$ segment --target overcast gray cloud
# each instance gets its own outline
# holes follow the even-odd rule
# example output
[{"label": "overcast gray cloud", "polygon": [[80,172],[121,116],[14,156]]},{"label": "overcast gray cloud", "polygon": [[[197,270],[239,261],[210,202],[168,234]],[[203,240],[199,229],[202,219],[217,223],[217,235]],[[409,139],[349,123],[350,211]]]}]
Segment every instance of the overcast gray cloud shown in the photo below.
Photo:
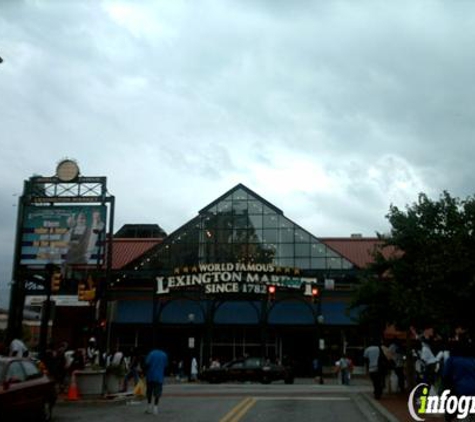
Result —
[{"label": "overcast gray cloud", "polygon": [[117,197],[116,229],[125,223],[158,223],[169,233],[196,215],[197,211],[241,181],[284,211],[286,215],[317,236],[347,236],[355,231],[368,236],[388,228],[385,216],[391,203],[402,205],[414,201],[421,190],[435,197],[445,188],[458,197],[472,195],[475,179],[472,169],[475,153],[471,139],[474,128],[475,5],[468,1],[385,1],[117,1],[3,0],[0,4],[0,91],[0,195],[0,279],[4,286],[10,279],[16,218],[15,195],[22,191],[22,181],[34,174],[53,175],[57,162],[66,156],[77,159],[84,175],[107,175],[109,190]]}]

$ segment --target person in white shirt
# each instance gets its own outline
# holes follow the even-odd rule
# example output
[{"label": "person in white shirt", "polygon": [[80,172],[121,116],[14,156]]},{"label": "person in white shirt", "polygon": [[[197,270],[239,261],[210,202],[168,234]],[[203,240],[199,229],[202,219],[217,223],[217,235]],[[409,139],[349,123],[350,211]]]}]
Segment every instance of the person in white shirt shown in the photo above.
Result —
[{"label": "person in white shirt", "polygon": [[99,359],[100,355],[99,351],[97,347],[96,339],[92,336],[89,340],[87,349],[86,350],[86,358],[89,365],[98,365],[99,363]]},{"label": "person in white shirt", "polygon": [[418,355],[420,363],[422,375],[422,382],[423,382],[429,385],[434,385],[437,372],[437,367],[440,360],[443,359],[443,353],[439,354],[435,356],[432,349],[432,344],[433,344],[435,335],[434,328],[428,326],[423,330],[422,334],[418,334],[412,326],[411,329],[415,338],[421,342],[421,347]]},{"label": "person in white shirt", "polygon": [[10,344],[9,351],[9,355],[15,357],[27,357],[29,352],[28,349],[24,343],[21,339],[16,338],[15,337]]},{"label": "person in white shirt", "polygon": [[340,373],[341,377],[341,381],[343,385],[349,385],[350,381],[350,376],[352,364],[351,360],[348,358],[346,354],[343,354],[342,356],[336,363],[337,372]]},{"label": "person in white shirt", "polygon": [[198,376],[198,363],[195,357],[193,357],[191,363],[191,368],[190,375],[191,381],[196,381]]},{"label": "person in white shirt", "polygon": [[364,350],[364,358],[366,362],[368,370],[373,386],[373,390],[374,398],[378,400],[382,397],[384,377],[380,369],[379,364],[380,353],[382,353],[380,342],[376,339],[372,339],[369,346]]},{"label": "person in white shirt", "polygon": [[117,367],[121,366],[124,362],[124,354],[120,350],[116,350],[114,354],[112,356],[110,364],[112,366]]}]

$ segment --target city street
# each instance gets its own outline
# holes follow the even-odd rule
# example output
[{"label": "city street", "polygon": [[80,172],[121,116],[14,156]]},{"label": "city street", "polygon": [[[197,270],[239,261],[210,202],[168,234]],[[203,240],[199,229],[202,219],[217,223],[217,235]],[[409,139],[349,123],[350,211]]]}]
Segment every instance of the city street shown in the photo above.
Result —
[{"label": "city street", "polygon": [[[308,383],[289,385],[276,383],[271,385],[249,384],[228,384],[216,385],[188,384],[166,384],[159,408],[159,416],[161,420],[174,421],[215,421],[219,422],[258,421],[264,422],[289,420],[294,421],[322,420],[343,421],[381,421],[385,420],[370,404],[365,395],[371,389],[366,385],[358,385],[346,387],[338,385],[319,385]],[[55,421],[97,421],[106,422],[150,420],[154,415],[145,414],[146,404],[145,400],[125,399],[110,401],[101,400],[74,402],[59,402],[55,410]]]}]

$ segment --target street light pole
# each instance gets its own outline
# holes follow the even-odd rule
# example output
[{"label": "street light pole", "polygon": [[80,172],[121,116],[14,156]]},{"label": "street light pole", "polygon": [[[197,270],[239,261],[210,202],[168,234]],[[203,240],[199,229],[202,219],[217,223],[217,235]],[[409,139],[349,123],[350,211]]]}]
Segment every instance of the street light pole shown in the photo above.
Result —
[{"label": "street light pole", "polygon": [[[312,299],[313,304],[312,309],[314,314],[314,318],[316,330],[316,355],[318,363],[318,366],[316,375],[319,379],[320,384],[324,384],[323,375],[323,359],[324,341],[322,333],[322,327],[324,320],[322,313],[322,293],[324,289],[323,285],[321,289],[317,282],[311,289]],[[314,308],[316,303],[316,309]]]}]

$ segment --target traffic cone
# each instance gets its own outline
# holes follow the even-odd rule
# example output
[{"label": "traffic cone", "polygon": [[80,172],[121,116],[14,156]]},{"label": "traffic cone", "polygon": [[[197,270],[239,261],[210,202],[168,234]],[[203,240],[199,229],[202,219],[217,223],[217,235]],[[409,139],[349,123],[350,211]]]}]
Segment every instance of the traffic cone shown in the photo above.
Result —
[{"label": "traffic cone", "polygon": [[68,391],[67,398],[68,400],[75,401],[79,399],[79,395],[77,386],[76,381],[76,376],[74,371],[73,371],[71,380]]}]

